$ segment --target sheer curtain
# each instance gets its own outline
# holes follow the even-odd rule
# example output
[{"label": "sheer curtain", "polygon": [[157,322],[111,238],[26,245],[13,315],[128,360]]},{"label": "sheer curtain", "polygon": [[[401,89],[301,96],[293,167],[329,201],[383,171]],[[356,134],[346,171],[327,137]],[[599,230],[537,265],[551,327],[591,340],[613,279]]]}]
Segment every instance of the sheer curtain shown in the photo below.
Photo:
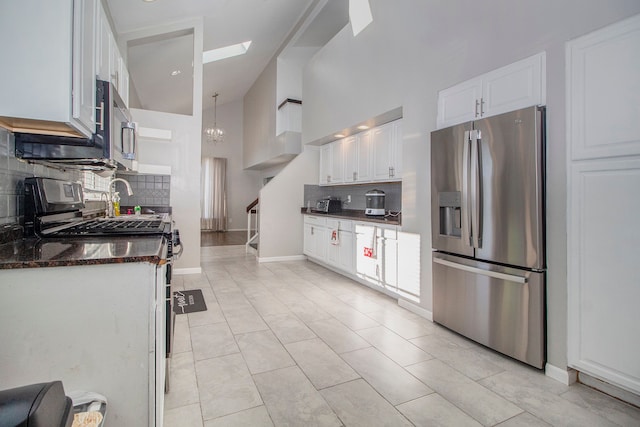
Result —
[{"label": "sheer curtain", "polygon": [[201,178],[201,187],[202,191],[201,204],[201,229],[212,231],[227,231],[227,225],[226,181],[226,158],[218,158],[206,157],[202,159]]}]

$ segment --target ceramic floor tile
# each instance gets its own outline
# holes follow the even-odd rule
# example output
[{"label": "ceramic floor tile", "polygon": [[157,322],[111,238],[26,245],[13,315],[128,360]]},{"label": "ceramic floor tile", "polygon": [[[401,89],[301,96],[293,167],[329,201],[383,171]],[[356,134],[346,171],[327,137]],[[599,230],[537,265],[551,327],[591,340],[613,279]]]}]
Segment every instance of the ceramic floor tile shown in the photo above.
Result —
[{"label": "ceramic floor tile", "polygon": [[358,295],[350,292],[348,293],[340,293],[336,295],[340,300],[362,313],[374,312],[379,311],[384,309],[384,307],[376,302],[364,296]]},{"label": "ceramic floor tile", "polygon": [[527,381],[527,377],[506,371],[497,375],[484,379],[478,383],[492,390],[496,393],[515,403],[528,412],[552,425],[573,426],[612,426],[616,424],[586,409],[560,397],[556,394],[542,388],[538,385]]},{"label": "ceramic floor tile", "polygon": [[447,427],[451,426],[462,427],[481,427],[482,425],[445,399],[437,393],[432,394],[398,405],[397,409],[407,417],[415,426],[422,427]]},{"label": "ceramic floor tile", "polygon": [[368,384],[363,379],[357,380],[327,388],[319,391],[345,425],[350,427],[391,426],[411,426],[412,424],[389,403],[383,398]]},{"label": "ceramic floor tile", "polygon": [[271,331],[259,331],[245,334],[236,335],[236,340],[251,373],[255,374],[295,365],[295,363],[283,346]]},{"label": "ceramic floor tile", "polygon": [[229,327],[234,334],[241,334],[269,329],[262,319],[262,317],[251,307],[246,308],[229,310],[223,310]]},{"label": "ceramic floor tile", "polygon": [[164,427],[202,427],[203,423],[200,409],[200,405],[196,403],[192,405],[184,406],[178,408],[165,410],[164,415]]},{"label": "ceramic floor tile", "polygon": [[373,347],[363,349],[341,354],[342,358],[364,378],[372,387],[392,404],[397,405],[424,396],[433,392],[432,390],[401,367],[390,359],[385,356]]},{"label": "ceramic floor tile", "polygon": [[341,424],[336,415],[298,367],[290,367],[255,375],[254,379],[271,417],[276,426],[340,426]]},{"label": "ceramic floor tile", "polygon": [[357,330],[379,326],[378,322],[365,315],[353,308],[345,304],[340,303],[341,305],[337,306],[332,309],[328,307],[321,307],[326,311],[346,326],[355,331]]},{"label": "ceramic floor tile", "polygon": [[303,371],[317,389],[320,389],[353,380],[359,378],[359,375],[330,348],[324,342],[319,339],[311,339],[313,340],[301,341],[284,346],[295,360],[297,364]]},{"label": "ceramic floor tile", "polygon": [[194,357],[196,361],[239,352],[239,348],[237,346],[233,336],[226,323],[218,323],[214,324],[209,324],[190,328],[191,338]]},{"label": "ceramic floor tile", "polygon": [[506,420],[524,411],[506,399],[465,376],[439,360],[434,359],[409,366],[406,369],[436,392],[479,422],[484,425],[493,425]]},{"label": "ceramic floor tile", "polygon": [[382,326],[355,331],[372,345],[395,362],[402,366],[409,365],[434,358],[434,357],[393,332]]},{"label": "ceramic floor tile", "polygon": [[609,420],[621,426],[640,426],[640,408],[635,407],[580,384],[575,384],[570,387],[568,391],[562,394],[561,397]]},{"label": "ceramic floor tile", "polygon": [[301,296],[299,300],[292,302],[285,302],[288,308],[299,318],[304,322],[308,323],[316,321],[320,321],[333,318],[332,316],[325,311],[319,308],[317,305]]},{"label": "ceramic floor tile", "polygon": [[434,333],[437,327],[432,323],[425,319],[419,320],[408,319],[394,314],[390,314],[387,310],[372,312],[366,315],[370,317],[402,337],[406,339],[410,339]]},{"label": "ceramic floor tile", "polygon": [[262,405],[262,400],[242,356],[240,353],[195,362],[203,420],[207,420]]},{"label": "ceramic floor tile", "polygon": [[327,344],[336,352],[340,354],[346,352],[371,346],[365,340],[334,318],[308,323],[308,326]]},{"label": "ceramic floor tile", "polygon": [[254,295],[248,296],[247,297],[253,306],[256,311],[262,316],[286,313],[290,312],[286,305],[269,293],[262,293]]},{"label": "ceramic floor tile", "polygon": [[249,409],[225,416],[206,421],[203,427],[239,427],[243,426],[250,427],[273,427],[273,423],[265,407],[263,405],[258,407]]},{"label": "ceramic floor tile", "polygon": [[198,312],[190,313],[187,314],[189,320],[189,324],[191,327],[196,326],[225,322],[226,320],[217,302],[206,302],[207,310]]},{"label": "ceramic floor tile", "polygon": [[188,319],[188,315],[180,314],[182,315],[176,315],[175,320],[175,327],[173,337],[173,345],[172,352],[174,353],[188,352],[192,351],[192,347],[191,340],[189,324]]},{"label": "ceramic floor tile", "polygon": [[165,409],[171,409],[192,404],[199,403],[199,396],[193,356],[191,352],[173,354],[171,359],[169,381],[170,390],[165,396]]},{"label": "ceramic floor tile", "polygon": [[527,412],[518,415],[497,425],[496,427],[550,427],[550,425],[536,417]]},{"label": "ceramic floor tile", "polygon": [[477,380],[491,376],[503,371],[501,367],[495,365],[481,355],[472,348],[463,348],[441,336],[434,334],[412,339],[411,338],[410,342],[420,348],[472,379]]},{"label": "ceramic floor tile", "polygon": [[280,341],[284,344],[316,338],[315,333],[308,328],[304,323],[291,313],[263,316],[263,318]]}]

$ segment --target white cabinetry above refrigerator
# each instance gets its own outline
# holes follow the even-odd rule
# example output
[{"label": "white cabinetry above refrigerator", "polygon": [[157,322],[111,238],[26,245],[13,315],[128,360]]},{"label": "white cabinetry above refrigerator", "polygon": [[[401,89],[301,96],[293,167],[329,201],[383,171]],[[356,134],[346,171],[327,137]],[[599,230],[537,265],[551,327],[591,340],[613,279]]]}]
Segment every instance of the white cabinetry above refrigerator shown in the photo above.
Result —
[{"label": "white cabinetry above refrigerator", "polygon": [[480,118],[487,117],[530,106],[546,104],[546,54],[543,52],[440,91],[438,97],[437,129],[439,129]]}]

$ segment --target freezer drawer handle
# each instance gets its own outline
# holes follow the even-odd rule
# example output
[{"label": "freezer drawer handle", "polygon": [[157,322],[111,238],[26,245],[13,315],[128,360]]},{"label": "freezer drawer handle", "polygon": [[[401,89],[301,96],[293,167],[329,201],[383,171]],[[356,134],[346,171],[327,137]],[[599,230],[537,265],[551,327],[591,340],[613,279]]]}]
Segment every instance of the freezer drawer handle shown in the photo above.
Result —
[{"label": "freezer drawer handle", "polygon": [[449,267],[494,278],[500,279],[523,284],[527,283],[528,279],[524,277],[513,275],[497,272],[485,270],[479,268],[468,266],[445,260],[437,258],[433,258],[433,262]]}]

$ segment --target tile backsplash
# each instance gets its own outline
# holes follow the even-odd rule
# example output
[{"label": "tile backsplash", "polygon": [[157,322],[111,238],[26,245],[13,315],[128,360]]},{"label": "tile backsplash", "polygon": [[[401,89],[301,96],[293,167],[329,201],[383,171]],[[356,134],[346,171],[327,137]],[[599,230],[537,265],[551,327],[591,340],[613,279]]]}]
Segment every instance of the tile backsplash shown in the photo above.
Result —
[{"label": "tile backsplash", "polygon": [[[401,210],[402,196],[402,183],[396,182],[391,183],[377,183],[350,185],[325,186],[309,185],[304,185],[304,199],[302,207],[306,207],[308,203],[313,207],[317,200],[327,197],[337,198],[341,200],[343,209],[356,210],[364,210],[366,207],[366,200],[365,193],[376,188],[385,192],[385,209],[389,211],[398,212]],[[351,196],[351,203],[346,203],[348,196]]]},{"label": "tile backsplash", "polygon": [[129,182],[133,192],[133,196],[128,196],[125,186],[122,182],[115,181],[116,188],[121,198],[120,202],[121,206],[140,206],[147,207],[170,206],[170,175],[124,174],[117,174],[116,176]]}]

